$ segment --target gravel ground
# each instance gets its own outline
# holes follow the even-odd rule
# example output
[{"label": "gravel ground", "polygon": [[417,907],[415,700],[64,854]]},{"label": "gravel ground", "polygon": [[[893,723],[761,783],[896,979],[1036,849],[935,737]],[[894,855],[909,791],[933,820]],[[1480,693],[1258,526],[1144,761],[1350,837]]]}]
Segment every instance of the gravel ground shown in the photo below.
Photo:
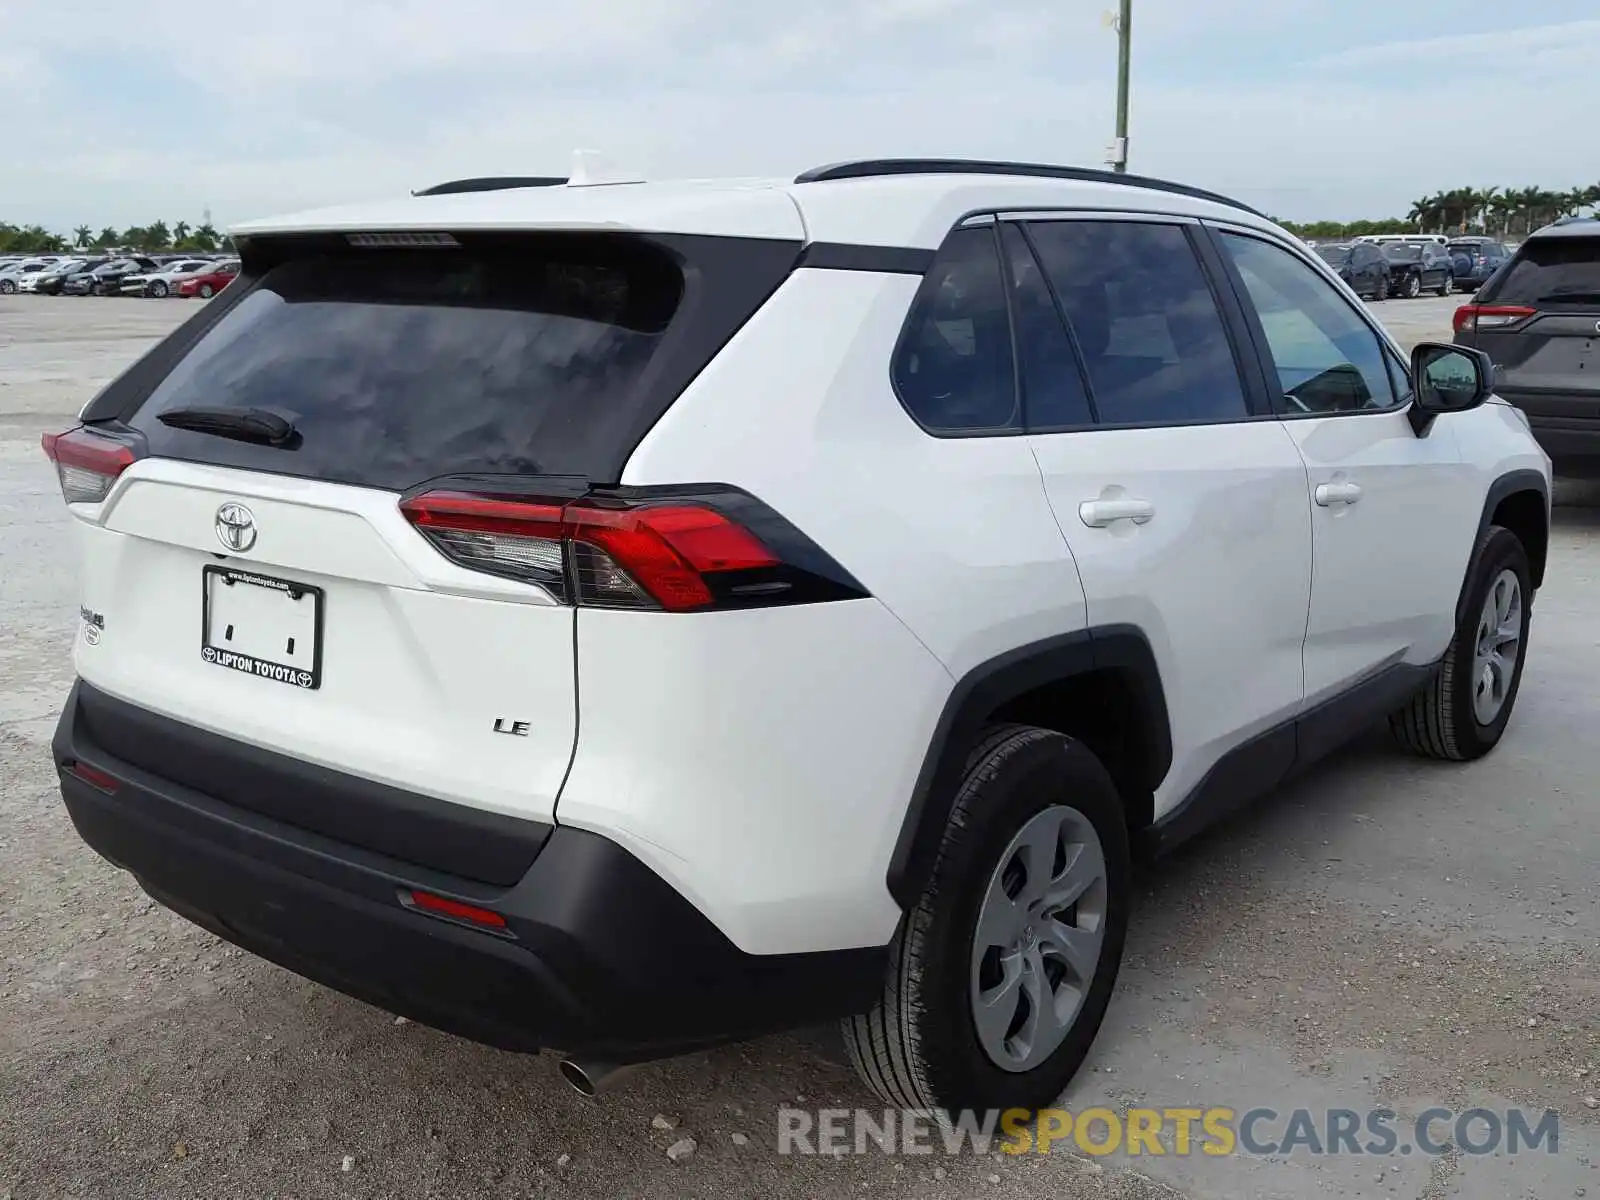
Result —
[{"label": "gravel ground", "polygon": [[[779,1106],[871,1108],[829,1030],[813,1030],[649,1067],[598,1101],[582,1101],[559,1082],[551,1060],[500,1054],[394,1018],[237,952],[159,908],[78,840],[60,806],[46,747],[67,684],[75,599],[60,499],[37,435],[64,427],[93,390],[191,309],[186,303],[0,297],[0,1200],[78,1197],[745,1197],[1295,1197],[1600,1197],[1600,1112],[1584,1102],[1600,1093],[1600,813],[1595,802],[1600,636],[1595,631],[1600,515],[1593,494],[1564,492],[1517,715],[1500,751],[1469,769],[1412,761],[1374,736],[1142,877],[1125,970],[1105,1030],[1065,1104],[1306,1108],[1549,1107],[1561,1113],[1560,1151],[1512,1157],[1085,1158],[1077,1155],[799,1158],[776,1154]],[[1406,341],[1445,334],[1453,301],[1418,300],[1377,307]],[[675,1162],[666,1150],[688,1137],[696,1148]]]}]

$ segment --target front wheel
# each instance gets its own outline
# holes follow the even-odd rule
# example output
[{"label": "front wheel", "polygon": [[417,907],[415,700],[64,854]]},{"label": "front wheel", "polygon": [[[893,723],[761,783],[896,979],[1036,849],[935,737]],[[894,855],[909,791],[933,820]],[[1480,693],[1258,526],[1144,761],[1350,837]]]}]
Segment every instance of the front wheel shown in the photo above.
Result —
[{"label": "front wheel", "polygon": [[167,284],[162,281],[156,281],[151,286],[150,291],[151,297],[160,299],[164,298],[168,295],[169,289]]},{"label": "front wheel", "polygon": [[210,299],[214,294],[214,290],[210,284],[202,284],[198,290],[200,296],[205,299]]},{"label": "front wheel", "polygon": [[1465,611],[1450,646],[1430,682],[1390,719],[1391,730],[1404,746],[1425,757],[1467,762],[1487,754],[1501,739],[1514,706],[1523,669],[1531,615],[1532,585],[1528,557],[1520,539],[1508,529],[1492,525],[1482,541],[1467,584]]},{"label": "front wheel", "polygon": [[1411,273],[1407,278],[1404,288],[1404,296],[1409,299],[1417,298],[1421,293],[1422,289],[1420,273]]},{"label": "front wheel", "polygon": [[1128,833],[1116,789],[1100,761],[1077,740],[1037,727],[1006,725],[991,729],[973,750],[926,889],[892,942],[883,995],[870,1013],[843,1022],[844,1041],[860,1077],[886,1104],[925,1110],[1041,1108],[1053,1103],[1078,1071],[1103,1020],[1121,960],[1131,893]]},{"label": "front wheel", "polygon": [[8,295],[17,293],[17,286],[14,280],[7,279],[0,279],[0,294],[4,294]]}]

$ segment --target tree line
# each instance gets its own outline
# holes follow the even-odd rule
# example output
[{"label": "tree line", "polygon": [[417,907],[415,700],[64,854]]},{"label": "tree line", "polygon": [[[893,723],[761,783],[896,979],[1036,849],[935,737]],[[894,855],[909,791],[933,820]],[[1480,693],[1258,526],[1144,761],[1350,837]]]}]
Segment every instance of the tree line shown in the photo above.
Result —
[{"label": "tree line", "polygon": [[0,253],[63,253],[74,250],[91,251],[112,248],[152,252],[168,251],[205,253],[232,250],[231,240],[216,230],[209,221],[196,226],[181,220],[171,224],[158,220],[147,226],[132,226],[122,230],[107,226],[97,233],[88,225],[79,225],[69,238],[52,232],[39,225],[20,226],[0,221]]},{"label": "tree line", "polygon": [[1320,221],[1303,224],[1282,221],[1286,228],[1302,237],[1333,238],[1389,233],[1481,234],[1500,237],[1524,236],[1561,218],[1600,208],[1600,185],[1556,192],[1538,187],[1516,188],[1459,188],[1426,196],[1413,201],[1405,217],[1351,222]]}]

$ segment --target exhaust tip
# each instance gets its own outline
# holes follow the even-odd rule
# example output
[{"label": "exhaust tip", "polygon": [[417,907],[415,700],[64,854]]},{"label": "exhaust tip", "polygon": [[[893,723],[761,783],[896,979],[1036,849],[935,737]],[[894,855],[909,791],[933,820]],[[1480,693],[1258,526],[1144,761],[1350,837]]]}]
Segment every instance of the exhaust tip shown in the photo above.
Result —
[{"label": "exhaust tip", "polygon": [[559,1064],[559,1071],[563,1079],[579,1094],[589,1098],[595,1097],[599,1090],[598,1080],[592,1077],[583,1066],[571,1060],[562,1060]]}]

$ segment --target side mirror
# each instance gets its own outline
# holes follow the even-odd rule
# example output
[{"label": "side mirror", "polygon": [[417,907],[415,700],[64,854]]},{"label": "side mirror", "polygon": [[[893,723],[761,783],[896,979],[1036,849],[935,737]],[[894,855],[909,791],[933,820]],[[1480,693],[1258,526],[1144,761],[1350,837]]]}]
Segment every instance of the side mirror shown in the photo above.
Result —
[{"label": "side mirror", "polygon": [[1494,364],[1485,351],[1469,347],[1438,343],[1421,343],[1414,348],[1411,360],[1414,396],[1409,415],[1414,432],[1425,437],[1434,419],[1441,414],[1466,411],[1481,405],[1493,390]]}]

